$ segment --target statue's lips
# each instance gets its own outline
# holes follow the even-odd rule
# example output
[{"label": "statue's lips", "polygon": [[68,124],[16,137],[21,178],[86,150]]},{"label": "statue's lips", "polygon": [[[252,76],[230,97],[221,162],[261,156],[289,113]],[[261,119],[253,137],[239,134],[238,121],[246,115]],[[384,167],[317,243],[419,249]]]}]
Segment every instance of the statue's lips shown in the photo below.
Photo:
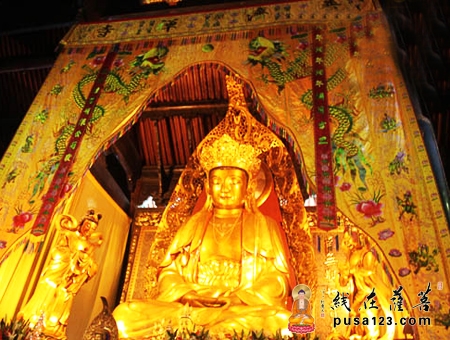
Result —
[{"label": "statue's lips", "polygon": [[235,198],[231,196],[220,196],[219,199],[220,202],[226,203],[230,203],[235,201]]}]

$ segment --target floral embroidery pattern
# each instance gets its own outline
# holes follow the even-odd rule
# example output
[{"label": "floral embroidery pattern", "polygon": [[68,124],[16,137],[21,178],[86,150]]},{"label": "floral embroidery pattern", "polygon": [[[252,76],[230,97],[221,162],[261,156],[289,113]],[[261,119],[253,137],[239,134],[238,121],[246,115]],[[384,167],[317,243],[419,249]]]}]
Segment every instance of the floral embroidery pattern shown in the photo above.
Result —
[{"label": "floral embroidery pattern", "polygon": [[380,240],[386,240],[392,237],[395,233],[395,232],[390,229],[384,229],[378,233],[378,236]]}]

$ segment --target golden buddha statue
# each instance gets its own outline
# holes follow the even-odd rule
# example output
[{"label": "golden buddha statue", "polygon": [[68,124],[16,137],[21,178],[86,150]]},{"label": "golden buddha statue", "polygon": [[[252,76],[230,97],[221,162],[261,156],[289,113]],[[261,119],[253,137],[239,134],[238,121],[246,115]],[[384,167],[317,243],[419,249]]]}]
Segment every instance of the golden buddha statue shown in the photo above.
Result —
[{"label": "golden buddha statue", "polygon": [[75,218],[69,215],[61,215],[57,217],[57,227],[61,230],[56,245],[50,250],[50,261],[44,268],[34,293],[29,301],[19,313],[19,317],[29,321],[31,328],[35,326],[39,319],[43,317],[43,333],[48,336],[60,339],[66,339],[66,332],[67,322],[75,295],[78,293],[79,289],[95,275],[98,267],[93,257],[94,250],[99,247],[103,240],[102,234],[95,231],[102,216],[99,214],[95,214],[94,210],[89,210],[86,216],[78,223]]},{"label": "golden buddha statue", "polygon": [[[279,330],[287,330],[290,313],[290,294],[298,279],[313,285],[315,277],[313,250],[301,193],[294,168],[283,142],[251,115],[245,101],[242,84],[229,75],[227,82],[229,97],[229,108],[225,117],[205,138],[197,147],[181,177],[164,212],[151,248],[148,262],[151,287],[146,299],[131,300],[120,303],[112,313],[118,324],[120,338],[142,339],[160,335],[161,326],[181,330],[188,323],[216,335],[244,331],[263,331],[272,336]],[[270,192],[278,196],[264,214],[259,208]]]},{"label": "golden buddha statue", "polygon": [[256,206],[253,194],[253,180],[260,167],[257,151],[252,145],[239,143],[226,134],[219,139],[202,149],[199,158],[202,165],[207,174],[205,189],[208,195],[205,206],[188,220],[177,232],[165,258],[161,264],[158,280],[159,295],[155,301],[133,301],[121,304],[114,310],[113,315],[118,323],[120,338],[138,338],[152,335],[151,328],[156,320],[168,319],[173,327],[178,327],[179,313],[186,304],[193,307],[189,317],[195,325],[208,328],[212,332],[251,330],[264,330],[273,333],[287,327],[289,315],[287,308],[287,299],[291,289],[289,285],[289,269],[285,247],[279,224],[274,220],[262,214]]}]

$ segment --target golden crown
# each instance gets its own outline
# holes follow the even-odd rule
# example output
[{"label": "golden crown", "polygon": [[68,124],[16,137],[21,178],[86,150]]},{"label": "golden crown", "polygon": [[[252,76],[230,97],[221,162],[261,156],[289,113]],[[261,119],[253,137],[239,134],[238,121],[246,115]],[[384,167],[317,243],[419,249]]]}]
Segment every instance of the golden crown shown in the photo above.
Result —
[{"label": "golden crown", "polygon": [[207,173],[215,168],[226,166],[239,168],[244,170],[251,176],[259,171],[260,163],[261,162],[258,158],[259,152],[251,145],[247,143],[239,143],[227,134],[223,134],[220,138],[215,140],[212,144],[206,145],[203,147],[199,155],[200,164]]},{"label": "golden crown", "polygon": [[254,119],[249,111],[245,99],[243,83],[237,77],[226,75],[226,81],[229,103],[227,113],[225,117],[204,139],[197,147],[197,154],[199,162],[202,167],[207,173],[211,170],[217,167],[226,166],[236,167],[245,170],[251,178],[260,171],[261,155],[266,152],[271,148],[281,146],[281,142],[271,134],[269,130]]}]

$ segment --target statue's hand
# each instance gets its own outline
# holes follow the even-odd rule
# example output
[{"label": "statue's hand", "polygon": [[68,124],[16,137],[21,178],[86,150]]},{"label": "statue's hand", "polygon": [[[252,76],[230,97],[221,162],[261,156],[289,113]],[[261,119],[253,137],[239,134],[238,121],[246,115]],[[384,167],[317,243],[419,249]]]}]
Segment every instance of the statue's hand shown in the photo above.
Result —
[{"label": "statue's hand", "polygon": [[103,236],[100,232],[96,232],[91,235],[89,239],[90,243],[96,246],[100,246],[103,242]]},{"label": "statue's hand", "polygon": [[195,307],[221,307],[227,304],[228,303],[229,305],[228,299],[224,298],[215,298],[202,296],[198,294],[195,292],[189,292],[184,295],[180,300],[180,302],[184,304],[188,303],[190,306]]},{"label": "statue's hand", "polygon": [[221,297],[218,299],[224,301],[226,305],[242,305],[243,303],[242,301],[237,295],[233,294],[223,294],[225,295]]}]

